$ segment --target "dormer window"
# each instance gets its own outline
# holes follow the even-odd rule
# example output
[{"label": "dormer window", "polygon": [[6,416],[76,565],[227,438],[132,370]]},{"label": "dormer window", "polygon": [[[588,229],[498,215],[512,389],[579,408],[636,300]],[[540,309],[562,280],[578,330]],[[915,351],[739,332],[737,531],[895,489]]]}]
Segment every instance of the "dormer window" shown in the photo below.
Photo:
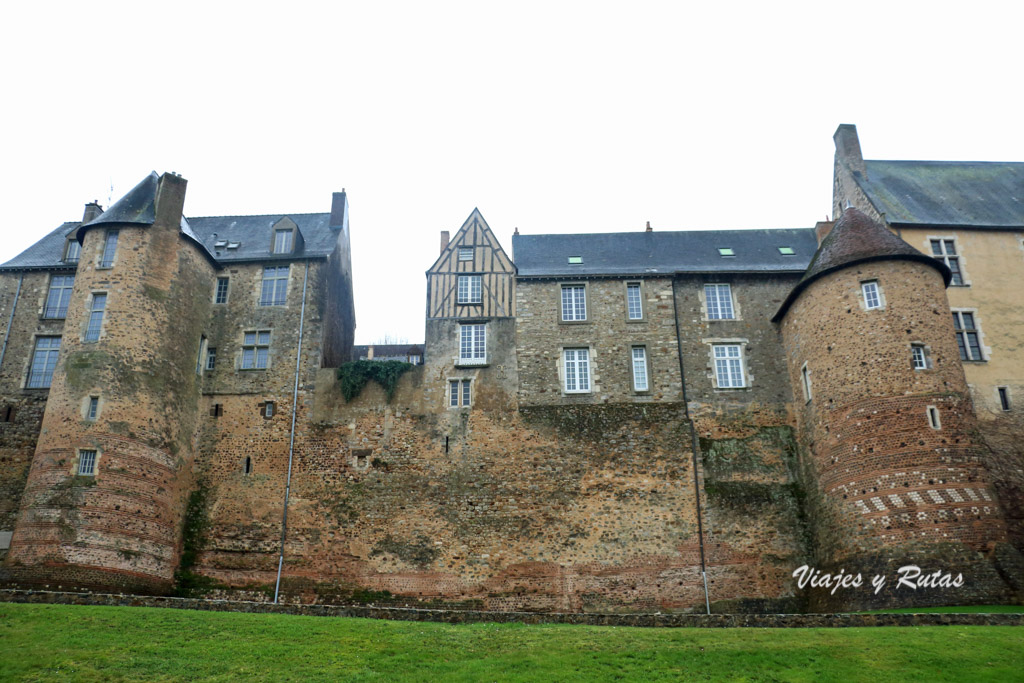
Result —
[{"label": "dormer window", "polygon": [[277,229],[275,231],[273,253],[277,254],[288,253],[292,253],[293,235],[293,231],[290,229]]},{"label": "dormer window", "polygon": [[63,261],[70,263],[77,263],[80,259],[81,246],[77,240],[73,238],[67,241],[64,257]]}]

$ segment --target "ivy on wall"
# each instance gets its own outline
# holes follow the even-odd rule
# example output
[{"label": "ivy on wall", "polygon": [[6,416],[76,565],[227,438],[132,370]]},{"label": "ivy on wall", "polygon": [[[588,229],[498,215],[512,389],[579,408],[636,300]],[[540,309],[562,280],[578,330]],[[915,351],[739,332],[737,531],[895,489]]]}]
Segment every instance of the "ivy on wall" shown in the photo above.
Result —
[{"label": "ivy on wall", "polygon": [[337,376],[340,381],[341,392],[347,402],[352,400],[359,395],[368,381],[372,380],[378,383],[385,390],[388,403],[392,399],[400,378],[404,373],[413,368],[412,364],[400,361],[376,361],[360,360],[341,365],[337,371]]}]

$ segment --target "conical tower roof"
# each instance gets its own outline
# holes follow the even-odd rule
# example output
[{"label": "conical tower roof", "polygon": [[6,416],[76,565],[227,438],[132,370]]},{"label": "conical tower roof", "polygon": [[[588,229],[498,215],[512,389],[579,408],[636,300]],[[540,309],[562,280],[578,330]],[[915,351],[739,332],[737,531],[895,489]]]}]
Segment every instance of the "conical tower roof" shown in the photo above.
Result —
[{"label": "conical tower roof", "polygon": [[879,223],[855,208],[851,207],[846,209],[831,231],[822,242],[799,283],[794,288],[773,318],[773,322],[779,322],[800,293],[816,280],[832,272],[864,262],[887,260],[914,260],[928,265],[939,271],[947,287],[951,279],[951,271],[943,262],[921,253]]},{"label": "conical tower roof", "polygon": [[82,241],[84,232],[89,229],[100,225],[119,224],[152,225],[155,221],[155,211],[156,195],[159,177],[154,170],[131,190],[95,219],[83,225],[79,233],[78,240]]}]

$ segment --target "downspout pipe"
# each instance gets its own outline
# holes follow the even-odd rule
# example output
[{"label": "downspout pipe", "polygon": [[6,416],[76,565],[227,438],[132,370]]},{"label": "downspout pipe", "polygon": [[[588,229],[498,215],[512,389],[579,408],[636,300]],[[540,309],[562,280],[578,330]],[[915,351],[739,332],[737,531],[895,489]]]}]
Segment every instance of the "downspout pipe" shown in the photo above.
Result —
[{"label": "downspout pipe", "polygon": [[0,368],[2,366],[10,336],[10,332],[23,283],[24,274],[23,272],[19,274],[18,283],[5,333],[3,344],[0,350]]},{"label": "downspout pipe", "polygon": [[702,518],[699,476],[698,471],[698,439],[695,426],[690,414],[686,386],[681,337],[679,331],[679,318],[675,277],[672,282],[673,308],[676,325],[677,346],[684,410],[684,414],[690,426],[693,475],[700,555],[701,573],[705,595],[706,613],[710,615],[710,603],[707,583],[706,564]]},{"label": "downspout pipe", "polygon": [[309,261],[307,260],[305,266],[305,270],[302,293],[302,303],[301,307],[293,391],[288,463],[283,508],[279,560],[275,585],[274,604],[278,604],[287,530],[287,517],[292,474],[297,413],[297,398],[301,365],[302,344],[304,327],[304,318],[309,269]]}]

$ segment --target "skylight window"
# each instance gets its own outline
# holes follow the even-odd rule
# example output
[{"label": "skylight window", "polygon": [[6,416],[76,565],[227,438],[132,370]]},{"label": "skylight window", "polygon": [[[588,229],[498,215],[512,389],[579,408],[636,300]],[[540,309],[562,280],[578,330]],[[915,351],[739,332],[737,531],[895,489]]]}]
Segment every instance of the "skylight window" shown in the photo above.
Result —
[{"label": "skylight window", "polygon": [[732,248],[724,247],[717,248],[721,257],[734,257],[735,253]]},{"label": "skylight window", "polygon": [[219,240],[215,242],[214,246],[218,248],[220,248],[224,247],[228,244],[227,240]]},{"label": "skylight window", "polygon": [[780,255],[795,255],[795,251],[792,247],[780,246],[778,248]]},{"label": "skylight window", "polygon": [[230,242],[226,245],[228,249],[236,249],[240,246],[240,242]]},{"label": "skylight window", "polygon": [[568,264],[575,265],[582,264],[583,260],[581,256],[568,256]]}]

